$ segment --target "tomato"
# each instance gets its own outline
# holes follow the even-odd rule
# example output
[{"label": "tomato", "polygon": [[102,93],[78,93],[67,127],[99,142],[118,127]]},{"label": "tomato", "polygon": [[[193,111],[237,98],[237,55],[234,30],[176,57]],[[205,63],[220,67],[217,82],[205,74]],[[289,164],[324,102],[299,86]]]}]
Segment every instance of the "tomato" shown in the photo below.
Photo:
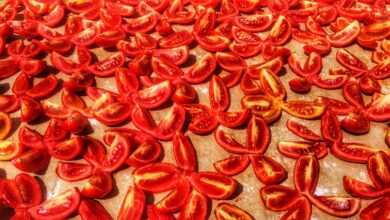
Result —
[{"label": "tomato", "polygon": [[183,75],[183,71],[176,65],[173,62],[166,58],[160,57],[152,57],[151,64],[153,70],[157,75],[163,79],[171,80],[175,80],[179,78]]},{"label": "tomato", "polygon": [[3,191],[2,198],[8,206],[15,208],[25,209],[37,205],[42,201],[43,197],[41,188],[39,182],[33,177],[27,174],[19,174],[15,176],[14,180],[7,180],[3,182],[2,189]]},{"label": "tomato", "polygon": [[91,176],[92,174],[93,168],[90,164],[71,162],[59,162],[57,165],[56,170],[56,174],[62,179],[70,182],[82,180],[87,178]]},{"label": "tomato", "polygon": [[11,130],[12,126],[12,122],[10,116],[8,114],[1,112],[0,113],[0,140],[7,138]]},{"label": "tomato", "polygon": [[244,58],[252,57],[260,53],[261,49],[262,49],[262,45],[246,43],[238,43],[234,41],[229,45],[229,49],[234,53]]},{"label": "tomato", "polygon": [[239,12],[237,8],[234,4],[232,0],[221,0],[220,7],[219,11],[217,11],[217,20],[218,22],[222,22],[226,20],[229,20],[235,16],[238,15]]},{"label": "tomato", "polygon": [[221,173],[228,176],[232,176],[240,173],[244,171],[248,166],[250,161],[248,156],[244,155],[243,156],[239,155],[240,156],[233,155],[225,159],[217,161],[213,164],[216,170]]},{"label": "tomato", "polygon": [[353,216],[354,215],[359,211],[360,207],[360,200],[353,198],[344,197],[328,196],[309,196],[310,200],[315,206],[321,210],[334,216],[343,217]]},{"label": "tomato", "polygon": [[68,10],[69,10],[75,13],[79,13],[83,12],[88,11],[95,7],[95,6],[98,2],[95,0],[88,0],[78,1],[66,0],[64,3]]},{"label": "tomato", "polygon": [[207,78],[211,76],[216,67],[217,63],[216,58],[211,53],[207,53],[186,71],[183,77],[187,82],[194,84],[200,83],[207,79]]},{"label": "tomato", "polygon": [[76,111],[73,111],[68,117],[66,121],[66,129],[70,132],[76,134],[82,133],[88,126],[90,126],[88,119],[83,115],[80,113]]},{"label": "tomato", "polygon": [[55,91],[57,87],[58,83],[58,82],[57,78],[53,75],[50,75],[44,79],[27,91],[26,92],[25,94],[35,99],[42,99],[51,96]]},{"label": "tomato", "polygon": [[239,42],[240,43],[259,44],[261,44],[263,41],[259,36],[255,34],[244,30],[234,26],[232,29],[232,35],[235,41]]},{"label": "tomato", "polygon": [[210,172],[201,172],[197,173],[191,173],[190,180],[194,188],[198,191],[206,195],[207,197],[217,199],[224,199],[228,198],[235,192],[237,185],[235,180],[218,173]]},{"label": "tomato", "polygon": [[21,120],[25,122],[30,122],[37,119],[41,115],[42,111],[42,107],[41,107],[40,103],[31,98],[27,97],[22,97],[21,100]]},{"label": "tomato", "polygon": [[195,89],[190,85],[186,83],[176,83],[175,88],[175,90],[172,95],[171,98],[175,103],[182,104],[187,104],[191,103],[197,99],[197,93]]},{"label": "tomato", "polygon": [[234,19],[234,23],[240,28],[246,31],[255,32],[261,32],[266,30],[271,27],[272,23],[272,18],[273,18],[272,14],[254,14],[252,15],[246,15],[236,16]]},{"label": "tomato", "polygon": [[144,15],[137,18],[125,19],[126,23],[122,26],[125,32],[132,34],[139,33],[145,33],[151,31],[156,26],[158,19],[156,15],[157,14],[151,13]]},{"label": "tomato", "polygon": [[260,2],[261,1],[255,0],[233,0],[234,5],[236,6],[239,11],[244,12],[250,12],[254,11]]},{"label": "tomato", "polygon": [[183,0],[173,0],[169,7],[164,13],[164,15],[168,18],[168,22],[170,23],[183,24],[188,24],[193,22],[196,14],[196,10],[187,10],[184,8],[184,4]]},{"label": "tomato", "polygon": [[89,71],[90,71],[97,76],[101,77],[105,77],[112,76],[114,73],[116,68],[120,67],[124,64],[125,58],[123,53],[121,52],[117,52],[119,53],[115,53],[108,57],[93,64],[88,67]]},{"label": "tomato", "polygon": [[326,34],[326,33],[322,28],[320,24],[315,21],[313,17],[309,16],[307,20],[306,21],[305,25],[308,31],[309,30],[311,33],[316,34],[321,36],[325,36]]},{"label": "tomato", "polygon": [[178,46],[180,47],[165,49],[159,49],[153,50],[153,56],[162,57],[163,57],[169,60],[176,65],[180,65],[186,62],[189,56],[189,50],[187,46]]},{"label": "tomato", "polygon": [[84,184],[80,192],[82,196],[89,198],[103,198],[105,197],[112,191],[113,187],[113,181],[111,175],[111,174],[105,172],[98,169],[93,172],[91,177],[89,177],[88,182]]},{"label": "tomato", "polygon": [[194,133],[199,134],[207,134],[211,132],[218,126],[218,122],[216,118],[213,115],[213,113],[211,109],[206,106],[202,104],[188,104],[183,106],[188,114],[189,114],[190,119],[189,130]]},{"label": "tomato", "polygon": [[25,146],[30,147],[28,148],[42,149],[46,148],[43,141],[43,136],[35,130],[33,130],[30,128],[24,126],[19,129],[18,138],[20,143]]},{"label": "tomato", "polygon": [[89,64],[91,60],[91,56],[89,51],[85,48],[81,47],[77,47],[75,51],[77,56],[76,62],[70,59],[64,57],[58,53],[56,52],[51,53],[51,61],[54,66],[63,72],[69,74],[74,72],[78,72],[82,70]]},{"label": "tomato", "polygon": [[273,26],[268,35],[268,36],[267,40],[271,42],[276,45],[282,45],[286,43],[289,39],[291,35],[291,25],[290,23],[284,16],[280,15],[275,22]]},{"label": "tomato", "polygon": [[178,173],[177,168],[170,164],[164,163],[154,163],[139,168],[135,170],[134,174],[134,181],[137,187],[143,190],[153,192],[162,192],[174,188],[178,180],[176,177]]},{"label": "tomato", "polygon": [[321,141],[321,137],[313,131],[309,129],[309,128],[295,121],[296,120],[289,119],[286,124],[286,125],[289,130],[290,131],[296,135],[304,139],[311,141]]},{"label": "tomato", "polygon": [[79,155],[83,149],[83,145],[82,138],[80,137],[74,137],[70,139],[59,143],[51,144],[48,145],[48,149],[50,154],[54,157],[61,160],[69,160],[73,159]]},{"label": "tomato", "polygon": [[117,14],[121,16],[128,17],[134,14],[135,10],[133,6],[124,4],[120,2],[109,1],[104,3],[109,12],[114,13],[112,14]]},{"label": "tomato", "polygon": [[238,112],[224,112],[222,111],[218,112],[216,116],[219,123],[226,127],[233,128],[238,127],[244,124],[248,119],[250,115],[250,110],[246,109],[245,110]]},{"label": "tomato", "polygon": [[328,144],[325,142],[315,142],[313,143],[305,141],[283,141],[278,143],[278,151],[283,155],[290,158],[297,159],[303,155],[307,155],[312,154],[316,155],[317,158],[320,159],[324,158],[328,153]]},{"label": "tomato", "polygon": [[29,172],[38,173],[42,172],[47,169],[48,165],[50,161],[50,156],[46,151],[38,150],[33,149],[22,153],[22,154],[15,158],[11,161],[14,165],[17,168],[25,172]]},{"label": "tomato", "polygon": [[10,141],[6,140],[2,140],[4,141],[0,141],[0,161],[8,161],[13,159],[20,155],[24,150],[24,146],[22,144],[18,143],[14,143]]},{"label": "tomato", "polygon": [[201,193],[197,192],[196,190],[192,190],[187,200],[185,205],[181,210],[179,215],[179,219],[183,220],[184,219],[207,219],[208,213],[208,200],[206,196]]},{"label": "tomato", "polygon": [[191,186],[188,180],[184,178],[180,178],[176,185],[176,188],[174,189],[156,204],[156,209],[161,212],[164,213],[170,213],[175,212],[179,210],[185,205],[188,198],[191,192]]},{"label": "tomato", "polygon": [[10,58],[5,58],[7,59],[1,59],[0,62],[0,79],[4,79],[9,77],[15,74],[18,70],[19,69],[16,61]]},{"label": "tomato", "polygon": [[304,94],[309,93],[311,89],[311,84],[307,79],[303,78],[295,78],[289,81],[289,85],[291,90],[297,93]]},{"label": "tomato", "polygon": [[81,200],[80,205],[78,209],[78,211],[80,215],[82,220],[87,220],[95,218],[98,218],[102,220],[111,220],[113,219],[106,209],[97,201],[95,200],[89,200],[83,199],[85,200]]},{"label": "tomato", "polygon": [[329,35],[327,36],[327,40],[335,47],[343,47],[348,45],[352,43],[358,36],[360,32],[360,25],[358,21],[353,21],[341,30],[331,35]]},{"label": "tomato", "polygon": [[221,52],[217,52],[216,55],[216,59],[218,64],[224,69],[230,71],[239,71],[245,69],[247,66],[245,60],[238,56],[232,53]]},{"label": "tomato", "polygon": [[214,212],[217,220],[239,219],[246,220],[252,220],[254,219],[250,214],[236,206],[231,204],[222,202],[217,205]]},{"label": "tomato", "polygon": [[118,102],[114,102],[105,106],[99,108],[99,109],[95,110],[93,114],[94,114],[95,118],[104,124],[108,126],[113,126],[118,125],[129,119],[129,118],[131,114],[131,109],[128,104],[126,104]]},{"label": "tomato", "polygon": [[178,31],[166,36],[159,39],[159,46],[163,48],[174,48],[182,46],[189,45],[194,39],[191,33],[187,31]]},{"label": "tomato", "polygon": [[31,78],[26,74],[25,73],[21,73],[16,77],[13,85],[12,86],[12,92],[17,96],[21,96],[25,94],[31,87],[32,81],[31,83]]},{"label": "tomato", "polygon": [[150,137],[145,141],[144,141],[137,146],[137,149],[134,150],[129,157],[126,162],[129,166],[132,166],[137,168],[151,163],[159,161],[162,154],[162,148],[160,144],[154,139]]},{"label": "tomato", "polygon": [[66,124],[64,121],[57,119],[51,119],[46,129],[44,136],[44,141],[47,142],[56,142],[63,141],[67,139],[68,139],[69,133],[66,128]]},{"label": "tomato", "polygon": [[185,171],[189,171],[192,172],[196,170],[197,170],[197,160],[195,150],[191,142],[190,138],[179,132],[177,132],[174,136],[172,142],[173,147],[173,151],[176,163],[179,168]]},{"label": "tomato", "polygon": [[121,207],[119,213],[117,217],[118,220],[126,220],[128,219],[141,220],[144,210],[146,201],[146,197],[143,191],[138,188],[134,187],[129,187],[127,192],[121,205]]},{"label": "tomato", "polygon": [[336,58],[339,63],[345,67],[351,70],[358,72],[366,71],[368,68],[366,64],[346,49],[339,49],[336,54]]},{"label": "tomato", "polygon": [[206,50],[212,52],[222,51],[227,48],[230,42],[231,41],[227,38],[219,34],[215,34],[211,33],[212,34],[204,35],[200,35],[194,34],[196,40],[201,47]]},{"label": "tomato", "polygon": [[273,211],[280,211],[287,210],[293,206],[299,198],[300,196],[297,191],[283,185],[269,185],[271,186],[266,186],[261,189],[260,191],[260,195],[265,207]]},{"label": "tomato", "polygon": [[14,112],[19,109],[20,105],[20,103],[16,96],[14,95],[0,95],[0,111],[2,111],[6,113],[10,113]]},{"label": "tomato", "polygon": [[64,88],[72,92],[78,92],[86,90],[87,87],[92,86],[93,86],[95,82],[94,78],[92,74],[80,73],[73,73],[69,78],[64,80],[63,84]]},{"label": "tomato", "polygon": [[240,82],[241,78],[242,75],[244,71],[221,71],[218,75],[222,80],[226,86],[226,87],[231,88],[235,86]]},{"label": "tomato", "polygon": [[52,198],[47,200],[39,205],[33,207],[28,210],[32,217],[38,219],[49,219],[58,220],[63,219],[69,217],[72,213],[76,211],[79,205],[80,201],[80,195],[77,189],[74,188],[63,192]]}]

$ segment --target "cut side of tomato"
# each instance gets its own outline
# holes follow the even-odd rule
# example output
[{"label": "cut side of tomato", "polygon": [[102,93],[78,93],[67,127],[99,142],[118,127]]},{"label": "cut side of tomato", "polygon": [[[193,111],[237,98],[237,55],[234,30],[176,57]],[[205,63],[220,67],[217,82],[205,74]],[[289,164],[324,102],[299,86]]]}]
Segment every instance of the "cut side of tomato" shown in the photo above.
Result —
[{"label": "cut side of tomato", "polygon": [[83,163],[71,162],[59,162],[57,166],[56,171],[57,175],[63,180],[71,182],[86,179],[92,175],[93,168],[91,165]]},{"label": "cut side of tomato", "polygon": [[129,187],[129,188],[123,201],[118,215],[117,218],[119,220],[124,220],[129,219],[140,220],[142,217],[144,210],[146,201],[146,197],[143,191],[138,188],[134,187]]},{"label": "cut side of tomato", "polygon": [[190,180],[193,186],[197,191],[201,192],[210,198],[219,199],[226,199],[230,197],[235,191],[237,187],[237,182],[233,179],[226,177],[221,174],[210,172],[202,172],[196,173],[191,174]]},{"label": "cut side of tomato", "polygon": [[68,140],[59,143],[53,144],[48,145],[48,148],[50,155],[58,159],[63,160],[69,160],[73,159],[79,155],[83,149],[83,145],[82,138],[80,137],[75,137]]},{"label": "cut side of tomato", "polygon": [[153,192],[163,192],[174,188],[178,180],[177,179],[178,172],[177,168],[170,164],[164,163],[155,163],[151,164],[138,168],[134,173],[134,180],[137,187],[146,191]]},{"label": "cut side of tomato", "polygon": [[257,178],[263,183],[267,185],[271,185],[280,183],[287,178],[287,173],[283,166],[278,162],[271,158],[266,156],[251,156],[251,162],[253,169],[254,172]]},{"label": "cut side of tomato", "polygon": [[113,180],[111,174],[105,172],[100,170],[95,170],[89,178],[87,183],[85,183],[80,192],[82,196],[89,198],[103,198],[105,197],[112,191],[113,187]]},{"label": "cut side of tomato", "polygon": [[218,220],[238,219],[247,220],[253,220],[253,218],[250,214],[236,206],[228,203],[224,203],[224,202],[218,204],[214,212],[217,219]]},{"label": "cut side of tomato", "polygon": [[98,218],[102,220],[111,220],[113,219],[106,209],[105,209],[103,205],[101,205],[98,201],[94,200],[87,200],[85,199],[80,202],[80,207],[79,205],[78,211],[82,220],[86,220],[96,218]]},{"label": "cut side of tomato", "polygon": [[163,213],[171,213],[179,211],[185,204],[186,206],[186,202],[191,192],[191,187],[190,183],[187,179],[183,178],[182,178],[177,182],[175,190],[174,189],[156,204],[156,209]]},{"label": "cut side of tomato", "polygon": [[76,211],[79,205],[80,201],[80,195],[77,189],[74,188],[69,190],[65,191],[46,201],[37,206],[33,207],[28,210],[32,217],[38,219],[49,219],[58,220],[63,219],[69,217],[72,213]]},{"label": "cut side of tomato", "polygon": [[124,64],[125,58],[123,52],[119,52],[114,54],[88,67],[89,71],[90,71],[97,76],[102,77],[108,77],[113,75],[115,71],[116,68],[120,67]]}]

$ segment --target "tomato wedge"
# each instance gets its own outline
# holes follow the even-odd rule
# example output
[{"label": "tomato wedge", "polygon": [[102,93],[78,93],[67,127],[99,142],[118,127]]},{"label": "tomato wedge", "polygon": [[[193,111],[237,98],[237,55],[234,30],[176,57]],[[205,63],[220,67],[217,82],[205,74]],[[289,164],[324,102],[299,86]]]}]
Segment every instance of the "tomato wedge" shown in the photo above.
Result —
[{"label": "tomato wedge", "polygon": [[92,174],[93,168],[91,165],[83,163],[71,162],[59,162],[57,165],[56,172],[59,177],[64,180],[70,182],[82,180],[87,178],[91,176]]},{"label": "tomato wedge", "polygon": [[89,71],[90,71],[97,76],[102,77],[108,77],[113,75],[115,71],[116,68],[120,67],[124,64],[125,58],[123,53],[121,52],[117,52],[108,57],[103,60],[101,60],[94,64],[88,67]]},{"label": "tomato wedge", "polygon": [[69,190],[65,191],[46,201],[37,206],[33,207],[28,210],[32,217],[38,219],[49,219],[58,220],[63,219],[69,217],[72,213],[76,211],[79,205],[80,201],[80,195],[77,189],[74,188]]},{"label": "tomato wedge", "polygon": [[105,209],[103,205],[101,205],[98,201],[94,200],[87,200],[85,199],[80,202],[80,207],[79,205],[78,211],[80,215],[82,220],[87,220],[91,219],[96,218],[103,220],[111,220],[113,219],[106,209]]},{"label": "tomato wedge", "polygon": [[352,43],[358,36],[360,32],[360,26],[359,22],[355,20],[349,24],[341,30],[331,35],[329,35],[327,36],[327,40],[335,47],[343,47],[348,45]]}]

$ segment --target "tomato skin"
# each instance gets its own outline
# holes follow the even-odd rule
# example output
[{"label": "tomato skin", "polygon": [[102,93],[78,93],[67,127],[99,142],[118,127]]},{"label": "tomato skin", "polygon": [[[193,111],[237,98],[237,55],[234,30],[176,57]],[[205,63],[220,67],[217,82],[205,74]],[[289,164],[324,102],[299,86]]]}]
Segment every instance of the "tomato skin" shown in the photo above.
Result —
[{"label": "tomato skin", "polygon": [[62,179],[70,182],[82,180],[87,178],[91,176],[92,175],[93,167],[89,164],[85,164],[73,162],[58,162],[56,170],[56,174]]},{"label": "tomato skin", "polygon": [[11,161],[14,165],[17,168],[25,172],[39,173],[47,169],[48,165],[50,161],[50,157],[48,153],[45,151],[40,150],[36,150],[34,149],[23,153]]},{"label": "tomato skin", "polygon": [[78,210],[82,220],[90,220],[96,218],[103,220],[111,220],[113,219],[104,207],[98,201],[94,200],[85,200],[85,199],[81,201]]}]

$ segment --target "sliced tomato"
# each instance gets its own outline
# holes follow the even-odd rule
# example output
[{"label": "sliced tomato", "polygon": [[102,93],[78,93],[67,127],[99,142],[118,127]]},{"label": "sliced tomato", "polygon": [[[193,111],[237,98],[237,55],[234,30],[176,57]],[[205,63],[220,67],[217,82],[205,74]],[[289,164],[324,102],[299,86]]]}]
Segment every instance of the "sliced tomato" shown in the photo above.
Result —
[{"label": "sliced tomato", "polygon": [[1,112],[0,113],[0,140],[7,138],[10,133],[12,126],[12,122],[10,116],[8,114]]},{"label": "sliced tomato", "polygon": [[195,34],[195,38],[199,45],[204,49],[211,52],[223,51],[225,49],[229,46],[230,40],[227,38],[219,34],[213,33],[206,35],[199,35]]},{"label": "sliced tomato", "polygon": [[191,173],[190,180],[194,188],[198,191],[206,195],[207,197],[215,199],[224,199],[228,198],[235,192],[237,187],[237,183],[234,179],[230,178],[218,173],[210,172],[202,172],[198,173]]},{"label": "sliced tomato", "polygon": [[311,89],[311,82],[309,81],[305,78],[293,78],[295,79],[291,79],[289,82],[290,89],[294,92],[298,93],[303,94],[309,93]]},{"label": "sliced tomato", "polygon": [[31,98],[27,97],[22,97],[21,100],[21,115],[20,117],[22,121],[26,122],[30,122],[37,119],[41,115],[42,111],[42,107],[41,107],[40,103]]},{"label": "sliced tomato", "polygon": [[103,198],[105,197],[112,191],[113,187],[113,180],[111,174],[100,170],[95,170],[92,174],[92,175],[84,185],[80,192],[84,197],[91,198]]},{"label": "sliced tomato", "polygon": [[162,83],[156,84],[152,86],[139,91],[133,97],[134,102],[140,105],[141,107],[149,109],[154,108],[160,107],[163,104],[169,99],[172,93],[172,87],[170,82],[168,81],[163,81]]},{"label": "sliced tomato", "polygon": [[218,125],[218,123],[217,119],[213,116],[213,111],[212,113],[211,109],[204,105],[200,104],[188,104],[183,106],[188,114],[189,114],[190,118],[189,130],[194,133],[199,134],[207,134],[212,132]]},{"label": "sliced tomato", "polygon": [[352,43],[358,36],[360,32],[360,25],[358,21],[353,21],[341,30],[331,35],[329,35],[327,36],[327,40],[333,45],[331,46],[339,47],[343,47],[348,45]]},{"label": "sliced tomato", "polygon": [[290,158],[297,159],[301,156],[306,155],[314,154],[319,159],[321,159],[325,157],[328,153],[328,144],[325,142],[314,142],[314,143],[302,141],[283,141],[278,143],[278,151],[285,156]]},{"label": "sliced tomato", "polygon": [[218,75],[223,81],[227,88],[231,88],[235,86],[240,83],[241,77],[244,71],[221,71]]},{"label": "sliced tomato", "polygon": [[56,171],[57,175],[63,180],[71,182],[86,179],[92,175],[93,168],[90,164],[73,162],[60,162],[57,164]]},{"label": "sliced tomato", "polygon": [[245,109],[245,110],[237,112],[226,112],[222,111],[218,112],[216,116],[219,123],[226,127],[233,128],[238,127],[242,125],[247,122],[250,116],[250,111],[249,109]]},{"label": "sliced tomato", "polygon": [[180,46],[175,48],[161,49],[157,49],[153,51],[153,56],[162,57],[166,58],[172,62],[176,65],[180,65],[186,62],[188,58],[189,54],[189,50],[187,46]]},{"label": "sliced tomato", "polygon": [[360,208],[360,200],[359,200],[355,198],[341,197],[331,196],[311,196],[309,198],[312,203],[321,210],[334,216],[343,217],[347,217],[355,215],[359,210]]},{"label": "sliced tomato", "polygon": [[185,205],[188,198],[191,192],[191,187],[190,183],[187,179],[183,178],[180,178],[176,185],[176,188],[174,189],[157,203],[156,205],[156,209],[161,212],[164,213],[170,213],[175,212],[179,210]]},{"label": "sliced tomato", "polygon": [[223,111],[227,109],[229,107],[230,103],[230,95],[227,88],[221,78],[217,76],[213,76],[211,82],[210,80],[209,89],[209,93],[210,107],[216,111]]},{"label": "sliced tomato", "polygon": [[286,43],[289,39],[291,36],[291,25],[289,21],[282,15],[280,15],[275,22],[271,30],[270,31],[267,39],[271,42],[276,45],[282,45]]},{"label": "sliced tomato", "polygon": [[23,145],[28,147],[38,149],[42,149],[46,148],[45,144],[44,144],[42,135],[35,130],[32,129],[24,126],[19,129],[18,138],[19,142]]},{"label": "sliced tomato", "polygon": [[359,72],[364,71],[365,71],[368,69],[366,64],[354,55],[349,51],[345,49],[339,49],[336,54],[336,58],[339,63],[345,67],[351,70]]},{"label": "sliced tomato", "polygon": [[312,119],[320,117],[324,112],[326,107],[322,104],[316,103],[312,101],[295,100],[291,100],[286,102],[282,105],[283,110],[296,117],[304,119]]},{"label": "sliced tomato", "polygon": [[154,13],[150,13],[136,18],[125,19],[126,22],[122,27],[125,31],[131,34],[140,33],[145,33],[151,31],[156,26],[158,19],[156,14]]},{"label": "sliced tomato", "polygon": [[259,36],[255,34],[244,30],[237,27],[233,26],[232,31],[232,35],[235,41],[239,42],[240,43],[257,44],[261,44],[263,41]]},{"label": "sliced tomato", "polygon": [[35,150],[30,150],[26,152],[23,152],[22,154],[15,158],[11,161],[17,169],[22,170],[22,171],[27,172],[39,173],[47,169],[48,165],[50,161],[50,156],[46,151],[38,150],[33,149]]},{"label": "sliced tomato", "polygon": [[221,173],[225,175],[230,176],[236,175],[244,171],[248,166],[250,161],[248,156],[244,155],[240,155],[240,156],[233,155],[225,159],[217,161],[213,164],[216,170]]},{"label": "sliced tomato", "polygon": [[390,116],[389,111],[389,110],[388,97],[387,95],[380,95],[374,99],[367,110],[367,114],[370,120],[377,121],[387,121]]},{"label": "sliced tomato", "polygon": [[358,143],[344,143],[340,144],[333,144],[330,150],[331,150],[332,154],[337,157],[343,160],[356,163],[366,163],[371,155],[375,154],[376,152],[380,151],[380,150],[364,144]]},{"label": "sliced tomato", "polygon": [[16,209],[17,208],[23,209],[31,207],[37,205],[42,201],[43,197],[41,188],[39,182],[33,177],[27,174],[19,174],[15,176],[14,180],[8,180],[4,182],[2,186],[3,194],[2,198],[8,206],[10,206]]},{"label": "sliced tomato", "polygon": [[11,113],[17,111],[20,107],[20,103],[16,96],[14,95],[0,95],[0,111],[7,113]]},{"label": "sliced tomato", "polygon": [[246,12],[246,13],[254,11],[260,2],[261,1],[255,0],[233,0],[234,5],[236,6],[238,10],[242,12]]},{"label": "sliced tomato", "polygon": [[245,220],[253,220],[254,218],[247,212],[234,205],[227,203],[222,202],[217,205],[214,212],[217,219],[218,220],[238,219]]},{"label": "sliced tomato", "polygon": [[97,76],[101,77],[105,77],[112,76],[114,73],[116,68],[120,67],[124,64],[125,58],[123,53],[122,52],[118,52],[111,55],[103,60],[101,60],[94,64],[88,67],[88,68],[91,72]]},{"label": "sliced tomato", "polygon": [[198,12],[198,17],[195,22],[193,28],[194,33],[197,34],[202,35],[210,33],[214,28],[215,26],[216,14],[213,8],[206,8],[201,11],[203,12]]},{"label": "sliced tomato", "polygon": [[368,118],[361,113],[351,112],[341,121],[340,126],[345,130],[353,134],[364,134],[368,132],[369,132],[370,127],[370,123]]},{"label": "sliced tomato", "polygon": [[283,185],[269,185],[271,186],[267,186],[263,187],[260,191],[260,195],[265,207],[273,211],[283,211],[287,210],[293,206],[297,201],[300,197],[299,193],[295,190]]},{"label": "sliced tomato", "polygon": [[154,139],[146,139],[148,140],[143,140],[131,154],[127,160],[126,163],[130,166],[137,167],[135,168],[141,167],[148,164],[159,161],[160,158],[161,160],[162,151],[162,147],[159,142]]},{"label": "sliced tomato", "polygon": [[157,126],[156,130],[154,134],[155,137],[161,140],[170,140],[176,132],[181,130],[184,124],[185,120],[185,109],[182,107],[178,105],[174,104],[172,107],[166,114],[159,122]]},{"label": "sliced tomato", "polygon": [[18,143],[14,143],[10,141],[6,140],[2,140],[4,141],[0,141],[0,161],[8,161],[13,159],[17,157],[24,151],[24,147],[22,144]]},{"label": "sliced tomato", "polygon": [[217,52],[216,55],[216,59],[218,64],[223,68],[229,71],[239,71],[245,69],[247,66],[245,60],[238,56],[232,53],[221,52]]},{"label": "sliced tomato", "polygon": [[31,87],[32,81],[30,77],[26,74],[25,73],[21,73],[16,77],[14,82],[12,86],[12,92],[17,96],[21,96],[25,94]]},{"label": "sliced tomato", "polygon": [[77,189],[74,188],[63,192],[52,198],[47,200],[39,205],[33,207],[28,210],[32,217],[38,219],[49,219],[58,220],[63,219],[69,217],[72,213],[76,211],[79,205],[80,201],[80,195]]},{"label": "sliced tomato", "polygon": [[244,74],[241,80],[240,84],[240,88],[244,93],[246,95],[254,95],[263,93],[263,91],[260,84],[257,80],[252,79],[251,75],[255,76],[257,78],[259,71],[260,70],[254,69],[248,69]]},{"label": "sliced tomato", "polygon": [[355,197],[371,199],[369,198],[375,198],[383,196],[386,192],[386,190],[379,190],[369,184],[363,182],[347,176],[343,176],[343,185],[345,190],[351,195]]},{"label": "sliced tomato", "polygon": [[116,2],[110,1],[109,2],[105,2],[105,5],[108,10],[112,13],[117,14],[121,16],[128,17],[134,14],[135,10],[133,6],[131,5],[124,4],[120,2]]},{"label": "sliced tomato", "polygon": [[178,31],[166,36],[159,39],[159,46],[163,48],[174,48],[188,45],[192,43],[194,39],[192,34],[190,32],[186,31]]},{"label": "sliced tomato", "polygon": [[187,104],[191,103],[197,99],[197,93],[195,89],[190,85],[186,83],[182,82],[175,84],[175,90],[172,95],[171,98],[175,103],[180,104]]},{"label": "sliced tomato", "polygon": [[164,163],[153,163],[155,164],[150,164],[142,167],[135,170],[134,174],[134,181],[137,187],[146,191],[155,192],[162,192],[174,188],[178,180],[176,177],[178,173],[177,168],[170,164]]},{"label": "sliced tomato", "polygon": [[294,181],[295,187],[298,191],[299,192],[306,195],[312,195],[314,192],[316,188],[318,182],[319,176],[320,166],[318,160],[315,156],[309,155],[305,156],[302,156],[297,159],[294,170]]},{"label": "sliced tomato", "polygon": [[8,58],[5,59],[1,59],[0,62],[0,79],[4,79],[9,77],[13,75],[18,72],[19,68],[17,63],[14,59]]},{"label": "sliced tomato", "polygon": [[185,171],[189,171],[191,172],[196,170],[197,168],[197,160],[195,150],[189,137],[185,136],[182,133],[178,132],[174,135],[172,142],[173,146],[173,150],[176,163],[179,168]]},{"label": "sliced tomato", "polygon": [[114,47],[118,41],[122,40],[125,38],[125,34],[124,31],[110,28],[110,29],[104,31],[98,34],[95,39],[95,44],[101,47],[108,48]]},{"label": "sliced tomato", "polygon": [[62,141],[67,139],[69,135],[69,133],[66,128],[66,124],[64,121],[57,119],[51,119],[46,129],[44,136],[44,141],[47,142],[55,142]]},{"label": "sliced tomato", "polygon": [[229,45],[229,49],[234,53],[241,57],[246,58],[255,56],[260,53],[260,52],[262,49],[262,44],[243,43],[238,43],[235,41],[234,41]]},{"label": "sliced tomato", "polygon": [[311,130],[307,127],[295,121],[296,120],[289,119],[286,124],[286,125],[289,130],[290,131],[296,135],[310,141],[321,141],[321,137],[313,131]]},{"label": "sliced tomato", "polygon": [[273,18],[272,14],[267,14],[263,13],[265,14],[260,14],[246,15],[236,16],[234,19],[235,25],[236,25],[242,29],[247,31],[254,32],[261,32],[266,30],[271,27]]},{"label": "sliced tomato", "polygon": [[50,154],[54,157],[61,160],[69,160],[73,159],[78,156],[81,152],[83,148],[83,144],[82,139],[81,137],[74,137],[70,139],[56,144],[52,144],[48,145],[48,149]]},{"label": "sliced tomato", "polygon": [[56,89],[58,84],[58,80],[54,75],[50,75],[35,85],[25,93],[27,95],[35,99],[42,99],[48,97],[52,95]]},{"label": "sliced tomato", "polygon": [[146,197],[143,191],[138,188],[134,187],[129,187],[128,191],[127,192],[121,205],[121,207],[119,213],[117,217],[118,220],[126,220],[128,219],[141,220],[144,210],[146,201]]},{"label": "sliced tomato", "polygon": [[195,84],[200,83],[204,81],[212,74],[216,67],[217,62],[215,57],[211,53],[207,53],[199,60],[185,72],[184,76],[183,77],[187,82]]},{"label": "sliced tomato", "polygon": [[390,207],[389,204],[389,199],[388,197],[384,197],[382,198],[377,200],[369,205],[364,209],[362,211],[360,214],[360,218],[363,220],[366,220],[378,218],[378,219],[382,218],[386,218],[389,214],[388,208]]},{"label": "sliced tomato", "polygon": [[179,215],[179,219],[207,219],[208,206],[208,202],[207,197],[200,193],[195,190],[192,190],[184,206],[181,210]]},{"label": "sliced tomato", "polygon": [[267,185],[271,185],[276,184],[281,182],[287,178],[287,172],[281,164],[273,159],[269,157],[265,156],[251,156],[250,158],[254,173],[257,178],[258,179],[263,183]]},{"label": "sliced tomato", "polygon": [[106,209],[105,209],[103,205],[101,205],[98,201],[94,200],[87,200],[85,199],[80,202],[80,207],[79,205],[78,211],[82,220],[87,220],[95,218],[98,218],[102,220],[111,220],[113,219]]},{"label": "sliced tomato", "polygon": [[239,12],[237,8],[231,0],[222,0],[220,4],[220,8],[218,12],[217,10],[217,21],[220,22],[227,20],[229,20],[235,16],[238,15]]},{"label": "sliced tomato", "polygon": [[171,80],[175,80],[179,78],[183,75],[183,71],[175,64],[170,60],[166,58],[160,57],[153,57],[151,60],[151,65],[154,72],[159,76],[164,79]]}]

